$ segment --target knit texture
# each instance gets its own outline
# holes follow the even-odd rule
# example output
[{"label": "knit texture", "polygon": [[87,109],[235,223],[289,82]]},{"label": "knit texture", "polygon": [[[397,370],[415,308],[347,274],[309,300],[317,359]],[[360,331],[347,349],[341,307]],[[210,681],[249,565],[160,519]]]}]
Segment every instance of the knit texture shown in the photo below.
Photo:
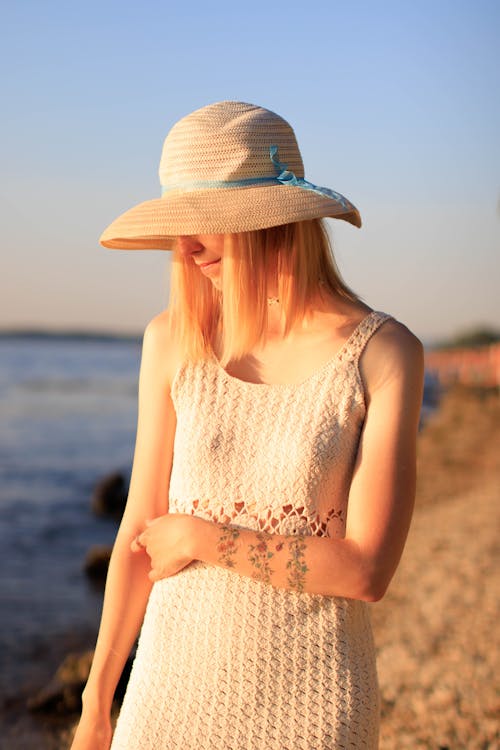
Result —
[{"label": "knit texture", "polygon": [[[373,750],[378,747],[379,698],[374,647],[367,605],[361,601],[281,590],[225,568],[194,562],[180,573],[153,585],[128,687],[113,740],[112,750]],[[275,533],[344,537],[348,494],[366,407],[357,361],[369,338],[389,316],[373,311],[363,320],[339,352],[309,378],[296,386],[247,383],[229,375],[215,360],[182,365],[171,387],[177,422],[170,490],[170,510],[251,529]]]},{"label": "knit texture", "polygon": [[273,146],[278,149],[280,163],[287,174],[300,179],[304,177],[304,167],[293,129],[285,120],[275,113],[253,104],[225,101],[203,107],[178,121],[168,134],[164,144],[159,171],[163,194],[162,198],[145,201],[131,208],[116,219],[103,233],[100,239],[102,245],[109,248],[136,249],[173,249],[178,235],[232,233],[256,230],[314,218],[330,217],[344,220],[361,227],[361,217],[353,204],[338,193],[326,195],[321,187],[319,193],[295,182],[271,184],[240,184],[249,180],[276,179],[277,174],[270,150]]}]

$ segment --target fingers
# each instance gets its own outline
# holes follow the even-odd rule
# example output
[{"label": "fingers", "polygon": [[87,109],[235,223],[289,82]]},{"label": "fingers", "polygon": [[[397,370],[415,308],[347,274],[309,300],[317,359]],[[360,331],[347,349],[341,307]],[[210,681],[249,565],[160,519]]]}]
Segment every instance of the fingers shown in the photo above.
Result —
[{"label": "fingers", "polygon": [[[147,551],[147,545],[146,541],[145,532],[143,532],[136,535],[136,536],[131,543],[131,551],[135,553],[143,551]],[[158,519],[146,519],[145,522],[146,529],[154,523]]]},{"label": "fingers", "polygon": [[130,547],[132,552],[137,552],[146,551],[145,539],[143,539],[144,534],[138,534],[133,540]]}]

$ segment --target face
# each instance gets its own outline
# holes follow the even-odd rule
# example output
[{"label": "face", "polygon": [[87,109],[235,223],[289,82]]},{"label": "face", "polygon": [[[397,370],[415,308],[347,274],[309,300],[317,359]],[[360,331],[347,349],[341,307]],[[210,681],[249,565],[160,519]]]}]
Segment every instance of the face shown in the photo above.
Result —
[{"label": "face", "polygon": [[220,288],[221,280],[221,268],[224,251],[224,234],[195,235],[179,236],[177,240],[177,248],[180,256],[189,261],[194,262],[201,272],[210,279],[216,288]]}]

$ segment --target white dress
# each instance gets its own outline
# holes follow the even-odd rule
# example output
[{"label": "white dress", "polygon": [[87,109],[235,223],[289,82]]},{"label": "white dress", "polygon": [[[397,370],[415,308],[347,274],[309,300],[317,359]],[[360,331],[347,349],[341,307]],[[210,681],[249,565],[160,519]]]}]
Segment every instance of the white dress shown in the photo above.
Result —
[{"label": "white dress", "polygon": [[[178,574],[153,584],[130,679],[112,743],[113,750],[373,750],[378,747],[379,698],[373,641],[367,605],[362,601],[282,590],[225,568],[194,562]],[[363,320],[337,355],[299,385],[250,384],[228,375],[214,359],[181,366],[171,387],[177,422],[169,496],[170,510],[271,533],[344,537],[349,487],[365,413],[363,386],[357,362],[368,339],[389,316],[373,311]]]}]

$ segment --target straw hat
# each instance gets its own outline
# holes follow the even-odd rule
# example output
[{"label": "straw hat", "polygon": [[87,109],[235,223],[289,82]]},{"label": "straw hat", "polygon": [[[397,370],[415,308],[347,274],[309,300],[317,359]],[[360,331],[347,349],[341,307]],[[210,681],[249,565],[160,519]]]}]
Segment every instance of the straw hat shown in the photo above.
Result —
[{"label": "straw hat", "polygon": [[358,210],[341,194],[306,181],[301,155],[292,127],[277,114],[258,106],[241,102],[225,101],[210,105],[193,112],[176,123],[165,140],[159,169],[162,197],[141,203],[118,217],[102,234],[100,242],[104,247],[127,249],[172,249],[176,237],[182,235],[234,233],[260,229],[320,217],[331,217],[345,220],[359,227],[361,220]]}]

